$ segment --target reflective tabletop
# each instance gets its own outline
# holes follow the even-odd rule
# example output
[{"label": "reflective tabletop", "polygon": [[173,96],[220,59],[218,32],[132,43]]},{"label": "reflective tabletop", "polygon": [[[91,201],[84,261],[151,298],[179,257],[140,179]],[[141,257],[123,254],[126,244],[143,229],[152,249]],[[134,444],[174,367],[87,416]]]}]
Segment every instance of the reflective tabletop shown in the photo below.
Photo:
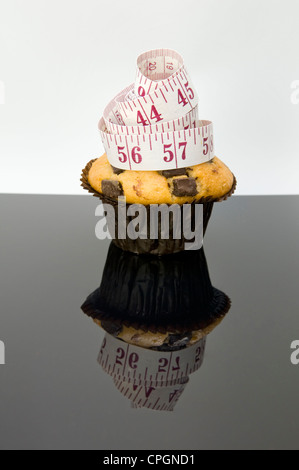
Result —
[{"label": "reflective tabletop", "polygon": [[[212,285],[231,299],[231,307],[221,322],[191,351],[192,359],[184,357],[183,350],[172,356],[174,369],[185,361],[194,361],[194,370],[185,371],[180,382],[169,383],[156,398],[172,404],[155,410],[138,406],[137,387],[126,378],[126,389],[111,375],[106,362],[104,332],[81,308],[86,298],[100,286],[111,240],[98,240],[95,235],[97,199],[87,196],[0,195],[0,293],[1,297],[0,338],[1,342],[0,369],[0,449],[141,449],[145,450],[250,449],[299,449],[299,410],[298,403],[299,381],[299,355],[291,346],[297,339],[299,348],[299,196],[236,196],[215,205],[204,239],[204,252]],[[130,352],[130,368],[145,367],[152,360],[144,348],[141,358],[132,345]],[[127,344],[109,336],[110,357],[129,353],[117,352],[118,346]],[[150,394],[146,383],[139,393]],[[152,351],[156,358],[163,358],[160,351]]]}]

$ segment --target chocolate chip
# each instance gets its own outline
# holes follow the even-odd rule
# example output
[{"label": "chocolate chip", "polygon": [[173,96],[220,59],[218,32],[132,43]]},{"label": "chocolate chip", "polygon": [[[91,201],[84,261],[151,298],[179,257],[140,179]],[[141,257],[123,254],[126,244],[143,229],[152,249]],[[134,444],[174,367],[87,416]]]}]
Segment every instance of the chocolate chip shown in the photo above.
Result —
[{"label": "chocolate chip", "polygon": [[117,336],[122,330],[122,326],[114,323],[111,321],[104,321],[104,319],[101,323],[102,328],[108,333],[114,336]]},{"label": "chocolate chip", "polygon": [[195,178],[190,177],[188,178],[177,178],[173,180],[173,193],[174,195],[179,197],[186,196],[195,196],[197,193],[196,181]]},{"label": "chocolate chip", "polygon": [[190,340],[192,336],[193,335],[189,332],[182,334],[173,334],[169,335],[168,340],[169,345],[173,346],[182,347],[187,345],[187,344]]},{"label": "chocolate chip", "polygon": [[153,349],[160,351],[176,351],[185,348],[189,342],[192,336],[191,332],[186,332],[188,333],[178,334],[170,334],[166,339],[162,345],[155,347],[150,348]]},{"label": "chocolate chip", "polygon": [[115,180],[102,180],[101,189],[102,187],[102,193],[107,196],[112,198],[116,198],[119,196],[123,195],[123,191],[122,186],[120,182]]},{"label": "chocolate chip", "polygon": [[111,167],[114,173],[118,175],[119,174],[120,174],[126,170],[123,170],[115,167],[111,165]]},{"label": "chocolate chip", "polygon": [[169,178],[175,176],[187,175],[186,168],[181,168],[179,169],[164,170],[159,173],[166,178]]}]

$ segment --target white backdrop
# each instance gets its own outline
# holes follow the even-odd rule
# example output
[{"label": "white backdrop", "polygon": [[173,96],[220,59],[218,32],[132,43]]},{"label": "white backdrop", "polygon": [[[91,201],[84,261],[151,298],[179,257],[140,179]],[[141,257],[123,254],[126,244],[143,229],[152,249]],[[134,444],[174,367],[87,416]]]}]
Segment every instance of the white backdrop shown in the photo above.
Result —
[{"label": "white backdrop", "polygon": [[216,154],[233,170],[238,180],[238,194],[298,194],[299,154],[299,0],[113,0],[0,0],[0,192],[85,194],[79,183],[81,170],[90,159],[102,155],[103,149],[97,129],[97,124],[105,106],[116,93],[135,80],[136,57],[145,50],[160,47],[172,48],[181,53],[199,95],[199,117],[214,121]]}]

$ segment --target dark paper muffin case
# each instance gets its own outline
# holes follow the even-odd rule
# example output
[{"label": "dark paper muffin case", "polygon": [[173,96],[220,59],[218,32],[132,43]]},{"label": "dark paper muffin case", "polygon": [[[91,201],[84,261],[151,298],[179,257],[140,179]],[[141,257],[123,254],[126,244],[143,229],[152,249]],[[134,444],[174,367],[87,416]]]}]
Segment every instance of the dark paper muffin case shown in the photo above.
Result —
[{"label": "dark paper muffin case", "polygon": [[[110,204],[115,208],[115,235],[113,238],[114,243],[123,250],[138,254],[145,254],[162,255],[175,253],[185,249],[185,244],[193,241],[185,239],[183,232],[181,238],[177,239],[173,238],[173,229],[170,218],[170,235],[169,239],[165,239],[161,238],[161,221],[159,216],[158,225],[158,239],[150,239],[150,226],[149,222],[150,216],[150,205],[144,205],[147,212],[147,238],[144,239],[140,238],[133,240],[127,236],[123,239],[118,238],[118,202],[114,199],[108,197],[96,191],[88,182],[88,174],[92,164],[97,159],[92,159],[82,171],[81,180],[81,186],[94,196],[99,198],[103,203]],[[236,186],[236,180],[234,176],[232,188],[226,194],[219,198],[205,197],[191,203],[191,218],[194,229],[195,213],[195,206],[202,203],[203,209],[203,234],[204,236],[212,211],[214,202],[219,202],[225,200],[233,194]],[[126,226],[135,217],[126,215]],[[183,220],[183,204],[181,207],[181,220]],[[126,208],[131,204],[126,204]]]}]

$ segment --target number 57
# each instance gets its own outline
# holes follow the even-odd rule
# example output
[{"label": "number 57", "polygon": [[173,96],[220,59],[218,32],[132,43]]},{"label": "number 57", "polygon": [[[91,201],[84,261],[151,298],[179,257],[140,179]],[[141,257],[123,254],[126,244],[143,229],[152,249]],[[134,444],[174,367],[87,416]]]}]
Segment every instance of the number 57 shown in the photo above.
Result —
[{"label": "number 57", "polygon": [[[171,148],[173,144],[164,144],[164,150],[163,148],[164,154],[166,153],[169,155],[164,155],[164,161],[166,162],[170,162],[172,161],[174,157],[174,153],[172,149],[171,151]],[[183,146],[183,151],[181,156],[182,160],[185,160],[186,158],[186,148],[187,142],[180,142],[179,144],[178,142],[178,147],[180,150]]]}]

